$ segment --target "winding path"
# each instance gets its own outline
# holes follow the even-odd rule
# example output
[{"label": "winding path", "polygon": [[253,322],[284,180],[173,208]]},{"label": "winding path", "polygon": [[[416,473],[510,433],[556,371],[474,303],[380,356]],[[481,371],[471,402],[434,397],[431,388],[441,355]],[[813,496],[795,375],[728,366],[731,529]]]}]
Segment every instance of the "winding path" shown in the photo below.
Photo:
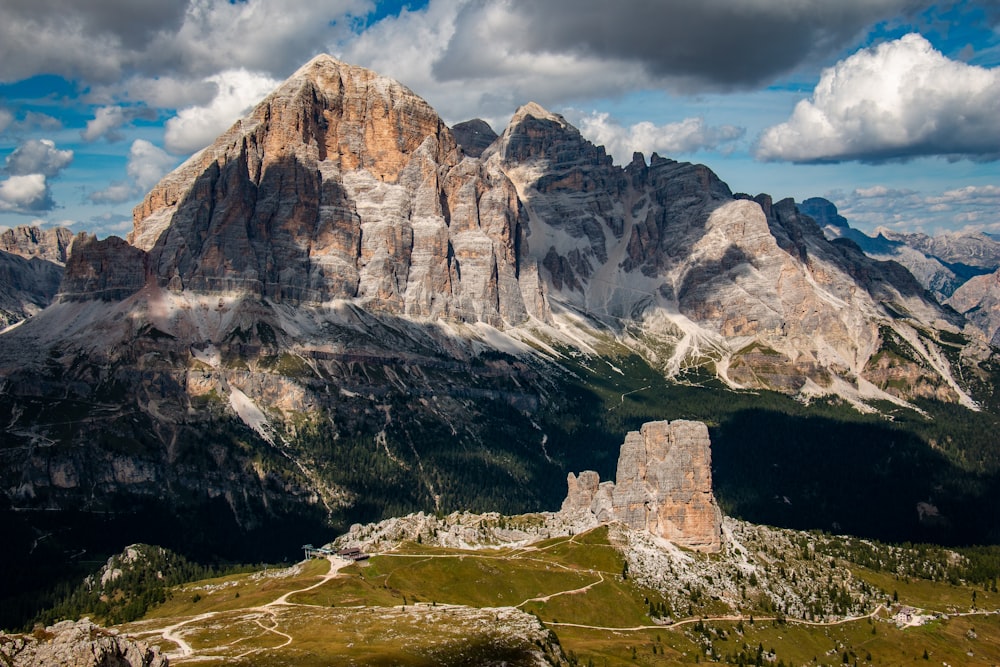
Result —
[{"label": "winding path", "polygon": [[286,592],[273,601],[257,606],[234,610],[208,612],[190,617],[166,627],[151,630],[151,634],[158,634],[164,639],[177,645],[177,650],[166,652],[167,657],[172,660],[189,659],[195,656],[194,648],[184,639],[182,629],[186,626],[224,614],[240,613],[248,615],[254,613],[265,614],[270,617],[272,623],[270,627],[261,622],[260,617],[252,620],[266,633],[273,633],[286,639],[284,644],[266,649],[253,649],[235,657],[241,658],[261,651],[287,647],[294,641],[292,636],[278,629],[278,621],[275,609],[279,607],[298,606],[297,603],[287,601],[290,596],[318,588],[338,576],[341,569],[352,563],[329,556],[330,568],[328,572],[320,577],[319,581],[306,587]]}]

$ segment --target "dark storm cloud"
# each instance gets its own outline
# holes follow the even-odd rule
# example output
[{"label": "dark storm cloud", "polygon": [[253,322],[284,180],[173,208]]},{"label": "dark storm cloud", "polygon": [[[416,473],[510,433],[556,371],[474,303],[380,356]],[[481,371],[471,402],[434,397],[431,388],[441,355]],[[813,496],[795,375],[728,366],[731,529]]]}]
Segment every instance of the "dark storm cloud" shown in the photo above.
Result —
[{"label": "dark storm cloud", "polygon": [[759,86],[795,69],[798,65],[831,55],[850,45],[875,22],[911,13],[930,3],[919,0],[747,0],[736,2],[729,0],[625,0],[611,4],[603,0],[512,0],[506,4],[475,2],[465,7],[458,20],[455,35],[435,67],[435,74],[445,80],[476,76],[505,67],[498,54],[521,52],[544,54],[562,53],[579,58],[610,59],[641,64],[650,75],[686,89],[735,89]]},{"label": "dark storm cloud", "polygon": [[125,46],[136,47],[146,42],[151,34],[161,30],[176,30],[181,24],[189,0],[72,0],[4,0],[3,13],[8,20],[20,21],[27,25],[60,24],[67,27],[76,26],[82,31],[96,35],[115,35]]},{"label": "dark storm cloud", "polygon": [[350,16],[365,16],[374,7],[369,0],[252,0],[235,3],[219,0],[3,0],[0,4],[0,81],[16,81],[38,74],[55,74],[82,82],[86,86],[119,83],[124,75],[193,77],[200,78],[228,69],[248,68],[257,71],[276,71],[285,75],[320,50],[335,36],[350,34]]},{"label": "dark storm cloud", "polygon": [[119,76],[125,52],[142,50],[153,36],[162,32],[176,31],[182,23],[188,0],[45,0],[5,0],[0,5],[0,81],[14,81],[41,73],[52,73],[98,81],[111,81]]}]

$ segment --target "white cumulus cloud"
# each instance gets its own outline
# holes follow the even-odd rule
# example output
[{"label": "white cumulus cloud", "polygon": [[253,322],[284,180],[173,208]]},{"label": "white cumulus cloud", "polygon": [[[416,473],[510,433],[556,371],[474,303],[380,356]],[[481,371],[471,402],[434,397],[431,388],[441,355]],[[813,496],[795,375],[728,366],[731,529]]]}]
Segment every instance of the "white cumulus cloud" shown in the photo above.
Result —
[{"label": "white cumulus cloud", "polygon": [[114,181],[105,188],[98,191],[93,192],[88,195],[88,199],[95,204],[115,204],[125,202],[136,197],[137,193],[134,184],[127,181]]},{"label": "white cumulus cloud", "polygon": [[139,139],[133,142],[130,149],[127,171],[129,177],[141,192],[149,190],[171,169],[176,165],[177,159],[148,141]]},{"label": "white cumulus cloud", "polygon": [[730,125],[710,126],[701,117],[689,118],[677,122],[660,125],[645,121],[626,127],[614,122],[607,113],[593,113],[580,119],[580,132],[595,144],[603,145],[619,164],[624,164],[631,160],[633,152],[651,153],[656,152],[666,156],[716,149],[722,145],[740,139],[745,133],[745,129]]},{"label": "white cumulus cloud", "polygon": [[1000,68],[983,68],[948,59],[919,34],[913,33],[871,49],[863,50],[824,70],[811,98],[798,103],[788,121],[767,129],[761,136],[755,153],[759,159],[811,162],[856,160],[874,162],[932,155],[992,161],[1000,156]]},{"label": "white cumulus cloud", "polygon": [[85,129],[81,131],[81,136],[85,141],[90,142],[103,138],[110,142],[120,141],[124,136],[119,130],[124,126],[137,118],[156,119],[156,113],[151,109],[144,107],[125,107],[112,105],[98,108],[95,113],[95,117],[87,122]]},{"label": "white cumulus cloud", "polygon": [[6,159],[6,169],[8,173],[17,176],[21,176],[33,174],[42,174],[49,177],[55,176],[72,162],[74,155],[72,150],[58,150],[53,140],[45,139],[31,139],[21,142],[18,146]]},{"label": "white cumulus cloud", "polygon": [[121,203],[139,197],[152,188],[178,162],[176,158],[148,141],[139,139],[134,141],[130,148],[126,171],[129,179],[112,182],[108,187],[90,194],[88,198],[95,203]]},{"label": "white cumulus cloud", "polygon": [[212,141],[278,85],[279,81],[264,75],[243,69],[225,71],[205,79],[216,86],[216,95],[207,105],[192,106],[182,109],[166,123],[165,144],[172,153],[185,154],[201,149]]},{"label": "white cumulus cloud", "polygon": [[938,192],[928,192],[882,185],[874,185],[846,192],[830,193],[829,198],[836,202],[841,214],[850,220],[851,226],[875,234],[882,228],[898,231],[921,231],[932,234],[946,232],[997,231],[1000,227],[1000,187],[993,185],[971,185]]},{"label": "white cumulus cloud", "polygon": [[37,172],[36,174],[16,175],[0,182],[0,211],[20,213],[25,213],[49,210],[53,207],[45,175]]}]

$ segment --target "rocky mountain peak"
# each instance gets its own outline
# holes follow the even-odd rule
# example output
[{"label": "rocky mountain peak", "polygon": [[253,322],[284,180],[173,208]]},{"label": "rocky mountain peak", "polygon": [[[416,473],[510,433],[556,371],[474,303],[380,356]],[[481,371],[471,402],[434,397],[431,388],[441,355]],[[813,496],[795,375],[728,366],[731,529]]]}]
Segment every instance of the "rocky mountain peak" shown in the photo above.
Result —
[{"label": "rocky mountain peak", "polygon": [[73,233],[67,228],[42,229],[36,226],[24,225],[0,232],[0,329],[35,315],[52,302],[59,288],[64,268],[74,241]]},{"label": "rocky mountain peak", "polygon": [[474,119],[457,124],[451,128],[454,137],[465,153],[472,157],[480,157],[485,150],[499,137],[487,122],[481,119]]},{"label": "rocky mountain peak", "polygon": [[832,202],[824,198],[818,197],[812,197],[805,200],[799,204],[800,210],[814,219],[821,227],[830,226],[837,228],[847,228],[849,225],[847,219],[839,214],[837,206]]},{"label": "rocky mountain peak", "polygon": [[[464,159],[448,127],[425,101],[400,84],[370,71],[321,54],[306,64],[218,139],[162,180],[134,211],[134,228],[128,242],[149,256],[141,262],[123,247],[128,267],[146,266],[146,282],[169,291],[249,296],[296,304],[316,304],[346,298],[371,310],[410,317],[486,323],[499,327],[524,321],[530,313],[544,317],[537,274],[531,262],[520,262],[516,252],[521,236],[516,191],[502,172]],[[119,286],[111,276],[102,293],[136,293],[135,272],[130,270]],[[79,267],[116,263],[93,255]],[[64,292],[77,293],[73,280]]]},{"label": "rocky mountain peak", "polygon": [[570,127],[570,125],[563,116],[549,111],[537,103],[532,101],[522,105],[516,110],[508,124],[509,128],[515,126],[531,118],[538,120],[548,121],[553,122],[563,127]]}]

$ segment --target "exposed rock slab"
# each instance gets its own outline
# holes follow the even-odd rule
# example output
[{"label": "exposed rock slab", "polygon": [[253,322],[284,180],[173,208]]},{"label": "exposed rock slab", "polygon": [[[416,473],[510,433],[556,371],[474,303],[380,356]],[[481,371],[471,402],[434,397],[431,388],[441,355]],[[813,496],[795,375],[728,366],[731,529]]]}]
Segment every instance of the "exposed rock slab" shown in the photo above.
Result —
[{"label": "exposed rock slab", "polygon": [[68,667],[167,667],[168,658],[159,652],[158,648],[103,629],[85,618],[79,621],[64,621],[29,635],[0,635],[0,656],[6,664],[16,667],[48,667],[56,665]]},{"label": "exposed rock slab", "polygon": [[963,314],[984,332],[993,346],[1000,347],[1000,269],[994,273],[970,279],[954,293],[947,303]]},{"label": "exposed rock slab", "polygon": [[[530,268],[519,262],[520,212],[514,187],[500,171],[464,158],[451,133],[431,107],[406,87],[370,71],[322,55],[308,63],[219,139],[165,178],[134,211],[135,225],[129,241],[149,254],[150,278],[163,288],[213,294],[237,292],[302,305],[317,305],[336,299],[351,299],[373,311],[412,317],[486,323],[500,328],[525,321],[537,301],[538,284]],[[519,282],[523,268],[528,283]]]},{"label": "exposed rock slab", "polygon": [[0,250],[0,329],[35,315],[52,302],[58,290],[64,269],[59,264],[34,257],[30,259]]},{"label": "exposed rock slab", "polygon": [[472,157],[478,157],[499,137],[489,124],[479,118],[454,125],[451,130],[457,142],[466,154]]}]

